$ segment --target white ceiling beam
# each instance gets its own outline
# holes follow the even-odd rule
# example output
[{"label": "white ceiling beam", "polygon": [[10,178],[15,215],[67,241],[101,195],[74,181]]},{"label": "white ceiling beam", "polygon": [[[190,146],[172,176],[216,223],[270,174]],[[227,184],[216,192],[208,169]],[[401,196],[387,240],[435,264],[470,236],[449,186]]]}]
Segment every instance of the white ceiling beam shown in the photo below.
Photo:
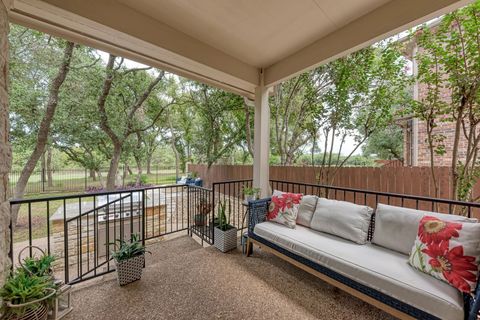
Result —
[{"label": "white ceiling beam", "polygon": [[15,0],[10,16],[13,22],[61,37],[149,65],[163,69],[191,79],[198,80],[249,97],[253,97],[255,88],[259,82],[259,70],[199,41],[164,24],[113,0],[71,0],[67,1],[57,0]]},{"label": "white ceiling beam", "polygon": [[445,13],[450,12],[473,1],[467,0],[392,0],[384,5],[304,48],[265,69],[265,85],[270,86],[295,76],[301,73],[360,49],[419,24]]}]

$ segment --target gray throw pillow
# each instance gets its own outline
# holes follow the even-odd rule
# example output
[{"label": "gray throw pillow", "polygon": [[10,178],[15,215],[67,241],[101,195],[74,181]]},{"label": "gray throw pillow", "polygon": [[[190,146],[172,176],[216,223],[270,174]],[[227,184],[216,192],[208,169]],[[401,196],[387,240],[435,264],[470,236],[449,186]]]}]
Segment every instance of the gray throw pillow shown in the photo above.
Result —
[{"label": "gray throw pillow", "polygon": [[368,231],[371,220],[373,209],[367,206],[359,205],[344,201],[331,200],[324,198],[318,198],[317,205],[311,223],[311,228],[315,230],[335,235],[360,244],[365,244],[367,241]]},{"label": "gray throw pillow", "polygon": [[299,205],[298,212],[297,220],[297,224],[309,227],[311,226],[311,222],[314,212],[316,208],[318,197],[313,195],[304,195]]},{"label": "gray throw pillow", "polygon": [[418,231],[419,223],[424,215],[434,216],[447,221],[470,222],[476,223],[478,220],[456,215],[444,214],[439,213],[393,206],[379,203],[376,210],[375,217],[375,226],[372,243],[404,254],[409,255],[414,244]]}]

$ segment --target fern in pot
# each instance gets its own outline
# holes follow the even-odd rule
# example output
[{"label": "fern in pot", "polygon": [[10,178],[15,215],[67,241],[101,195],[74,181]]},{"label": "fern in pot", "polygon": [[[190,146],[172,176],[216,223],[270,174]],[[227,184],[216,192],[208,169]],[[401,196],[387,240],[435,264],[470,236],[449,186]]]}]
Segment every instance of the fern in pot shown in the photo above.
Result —
[{"label": "fern in pot", "polygon": [[[237,246],[237,228],[236,228],[230,224],[230,216],[231,208],[229,200],[223,202],[219,202],[218,213],[214,230],[214,246],[223,252],[227,252],[236,248]],[[228,203],[228,208],[227,205],[227,201]]]},{"label": "fern in pot", "polygon": [[141,279],[142,274],[145,263],[145,256],[146,250],[139,238],[138,234],[132,234],[131,239],[129,242],[122,239],[118,239],[112,244],[116,247],[112,253],[112,257],[115,262],[117,273],[117,279],[120,286],[122,286]]}]

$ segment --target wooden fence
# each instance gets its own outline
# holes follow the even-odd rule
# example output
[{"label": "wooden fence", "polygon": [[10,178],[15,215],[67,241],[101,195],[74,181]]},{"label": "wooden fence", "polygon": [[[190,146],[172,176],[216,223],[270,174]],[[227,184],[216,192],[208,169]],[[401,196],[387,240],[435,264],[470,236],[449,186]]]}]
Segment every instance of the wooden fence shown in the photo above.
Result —
[{"label": "wooden fence", "polygon": [[[397,193],[431,197],[435,196],[434,186],[429,167],[347,167],[340,168],[335,178],[333,185],[341,187],[346,187],[377,191]],[[209,168],[205,165],[189,165],[189,172],[197,172],[204,180],[204,186],[211,187],[212,182],[217,182],[231,180],[248,179],[252,179],[252,166],[240,165],[214,165]],[[287,166],[270,166],[270,179],[317,184],[316,177],[318,170],[311,167]],[[451,199],[451,174],[448,167],[436,167],[435,172],[437,177],[439,188],[439,198]],[[480,183],[478,180],[474,188],[474,197],[480,196]]]}]

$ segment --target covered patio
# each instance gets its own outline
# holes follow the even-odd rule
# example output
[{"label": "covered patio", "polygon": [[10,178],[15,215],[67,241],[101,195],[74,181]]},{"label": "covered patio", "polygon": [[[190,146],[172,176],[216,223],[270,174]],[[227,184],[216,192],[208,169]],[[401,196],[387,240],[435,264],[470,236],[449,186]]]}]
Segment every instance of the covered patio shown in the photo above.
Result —
[{"label": "covered patio", "polygon": [[[64,218],[58,229],[60,247],[64,250],[65,282],[72,284],[89,280],[100,283],[79,284],[73,295],[75,309],[65,319],[213,319],[273,319],[386,319],[390,315],[318,279],[313,275],[283,261],[275,255],[257,248],[251,259],[244,258],[239,250],[224,254],[202,244],[213,242],[216,206],[220,199],[235,199],[235,225],[240,232],[246,229],[246,212],[241,191],[244,186],[259,188],[261,198],[270,197],[272,186],[269,176],[270,124],[269,94],[275,85],[313,68],[406,30],[411,27],[468,4],[470,0],[367,0],[238,1],[112,0],[0,0],[0,90],[0,267],[0,274],[6,274],[10,267],[8,255],[10,244],[10,205],[30,205],[30,201],[44,202],[49,209],[50,202],[62,201]],[[126,219],[122,211],[109,222],[108,210],[113,202],[107,204],[106,230],[118,231],[122,238],[128,230],[143,232],[143,242],[149,237],[166,240],[147,246],[153,253],[147,260],[143,279],[125,289],[117,286],[110,264],[108,241],[100,263],[97,256],[99,207],[82,211],[82,198],[108,196],[114,193],[71,196],[79,207],[79,215],[66,219],[66,197],[8,202],[7,195],[8,175],[11,168],[11,152],[8,140],[8,22],[16,23],[146,64],[241,95],[248,103],[255,103],[253,181],[223,182],[222,187],[209,189],[192,186],[162,186],[126,191],[132,205],[133,193],[141,192],[138,202],[138,214],[134,217],[133,208]],[[360,205],[377,205],[379,201],[397,197],[397,206],[416,207],[441,208],[446,211],[457,203],[435,203],[436,199],[426,199],[349,189],[337,190],[329,186],[293,185],[291,191],[287,182],[284,192],[297,192],[352,202]],[[149,193],[154,200],[154,188],[177,195],[174,205],[152,201],[151,211],[146,206]],[[206,220],[197,225],[196,216],[204,200],[211,206]],[[200,236],[200,244],[185,234]],[[72,249],[67,242],[71,237],[76,244]],[[47,230],[49,253],[51,231]],[[124,197],[117,201],[124,208]],[[167,240],[172,233],[180,236]],[[131,222],[126,232],[125,223]],[[285,183],[276,181],[277,187]]]}]

